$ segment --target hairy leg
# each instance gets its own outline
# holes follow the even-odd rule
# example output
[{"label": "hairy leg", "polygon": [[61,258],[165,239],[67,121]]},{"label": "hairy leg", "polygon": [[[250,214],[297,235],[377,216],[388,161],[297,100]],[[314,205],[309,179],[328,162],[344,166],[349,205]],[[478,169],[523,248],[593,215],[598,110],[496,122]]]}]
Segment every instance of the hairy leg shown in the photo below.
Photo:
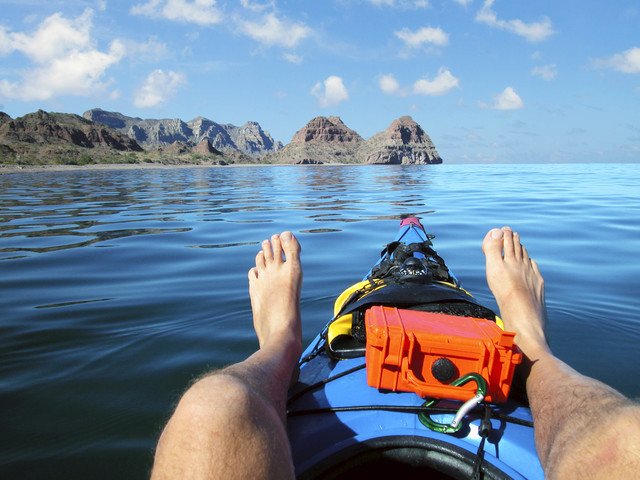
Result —
[{"label": "hairy leg", "polygon": [[254,325],[259,341],[260,349],[244,361],[208,375],[194,384],[183,396],[158,443],[152,478],[161,479],[189,478],[194,479],[216,478],[227,479],[285,479],[294,477],[293,465],[285,425],[286,394],[302,349],[299,304],[302,275],[299,243],[289,231],[263,241],[262,248],[256,258],[256,266],[249,271],[249,285]]},{"label": "hairy leg", "polygon": [[546,313],[544,298],[544,283],[536,262],[531,260],[526,249],[520,242],[519,236],[507,227],[489,231],[483,242],[483,250],[486,257],[487,281],[496,299],[507,330],[516,332],[516,342],[523,352],[531,369],[526,386],[534,420],[536,445],[547,478],[632,478],[640,468],[640,407],[603,383],[580,374],[555,357],[549,349],[544,332]]}]

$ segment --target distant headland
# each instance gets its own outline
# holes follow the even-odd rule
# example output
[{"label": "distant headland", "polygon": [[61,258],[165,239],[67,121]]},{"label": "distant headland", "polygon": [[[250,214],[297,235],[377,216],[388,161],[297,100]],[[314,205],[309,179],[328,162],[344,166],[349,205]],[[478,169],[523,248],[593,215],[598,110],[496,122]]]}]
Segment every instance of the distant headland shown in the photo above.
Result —
[{"label": "distant headland", "polygon": [[66,113],[51,113],[40,110],[15,119],[0,111],[0,166],[17,167],[33,167],[49,165],[69,165],[74,166],[120,164],[181,165],[283,164],[437,164],[442,160],[428,134],[410,116],[403,116],[393,121],[387,129],[365,140],[338,117],[315,117],[296,133],[286,146],[276,140],[256,122],[248,122],[241,126],[218,123],[201,116],[186,122],[179,119],[142,119],[96,108],[85,112],[82,116]]}]

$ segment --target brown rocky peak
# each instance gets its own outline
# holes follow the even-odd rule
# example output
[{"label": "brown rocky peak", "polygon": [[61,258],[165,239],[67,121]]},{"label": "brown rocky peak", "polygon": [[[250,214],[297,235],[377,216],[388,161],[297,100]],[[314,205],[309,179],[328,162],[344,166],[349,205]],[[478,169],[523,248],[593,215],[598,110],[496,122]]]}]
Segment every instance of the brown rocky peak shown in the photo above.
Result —
[{"label": "brown rocky peak", "polygon": [[361,145],[357,153],[358,160],[363,163],[384,164],[425,164],[442,163],[442,160],[427,133],[409,116],[403,116],[393,121],[387,129],[376,134]]},{"label": "brown rocky peak", "polygon": [[197,145],[193,147],[192,152],[197,153],[208,155],[211,154],[216,154],[220,156],[221,152],[214,148],[208,138],[203,138]]},{"label": "brown rocky peak", "polygon": [[302,144],[311,142],[316,143],[360,143],[363,139],[359,134],[346,126],[340,118],[335,116],[327,117],[319,116],[314,118],[309,122],[293,136],[291,143],[296,144]]},{"label": "brown rocky peak", "polygon": [[160,149],[161,152],[169,154],[180,154],[187,153],[189,149],[187,145],[183,142],[175,140],[172,144]]},{"label": "brown rocky peak", "polygon": [[385,132],[390,138],[396,142],[406,145],[412,143],[418,144],[431,143],[429,138],[419,124],[414,121],[410,116],[402,116],[392,122]]}]

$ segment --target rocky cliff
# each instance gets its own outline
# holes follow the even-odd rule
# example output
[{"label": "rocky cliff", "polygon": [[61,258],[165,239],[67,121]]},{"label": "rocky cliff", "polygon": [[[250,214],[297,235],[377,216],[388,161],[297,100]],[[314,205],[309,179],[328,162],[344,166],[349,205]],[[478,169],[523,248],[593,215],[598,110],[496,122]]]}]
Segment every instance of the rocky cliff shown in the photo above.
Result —
[{"label": "rocky cliff", "polygon": [[320,116],[314,118],[301,129],[294,134],[290,143],[277,153],[267,156],[265,160],[275,163],[311,164],[328,163],[356,163],[355,154],[363,140],[359,134],[345,125],[339,117],[326,117]]},{"label": "rocky cliff", "polygon": [[377,164],[433,164],[442,163],[442,160],[430,138],[420,125],[409,116],[403,116],[393,121],[387,129],[378,133],[360,145],[356,157],[360,163]]},{"label": "rocky cliff", "polygon": [[9,115],[4,112],[0,112],[0,126],[1,126],[5,123],[12,120],[12,119]]},{"label": "rocky cliff", "polygon": [[48,144],[69,144],[86,148],[102,147],[114,149],[120,151],[142,151],[141,147],[131,138],[103,125],[97,125],[77,115],[62,113],[48,113],[39,109],[37,112],[29,114],[14,120],[10,118],[4,118],[0,126],[0,142],[5,143]]},{"label": "rocky cliff", "polygon": [[282,144],[273,140],[269,133],[264,131],[257,122],[248,122],[240,127],[229,124],[221,124],[202,117],[198,117],[188,122],[177,119],[143,119],[136,117],[129,117],[117,112],[108,112],[97,108],[85,112],[83,116],[92,121],[110,126],[134,139],[146,148],[165,148],[177,141],[194,147],[206,138],[216,150],[236,156],[246,155],[256,158],[281,148]]},{"label": "rocky cliff", "polygon": [[240,151],[251,156],[258,157],[268,153],[277,151],[283,148],[282,143],[273,139],[269,133],[263,130],[258,122],[250,121],[239,127],[229,124],[224,124],[223,126],[229,134],[233,142]]}]

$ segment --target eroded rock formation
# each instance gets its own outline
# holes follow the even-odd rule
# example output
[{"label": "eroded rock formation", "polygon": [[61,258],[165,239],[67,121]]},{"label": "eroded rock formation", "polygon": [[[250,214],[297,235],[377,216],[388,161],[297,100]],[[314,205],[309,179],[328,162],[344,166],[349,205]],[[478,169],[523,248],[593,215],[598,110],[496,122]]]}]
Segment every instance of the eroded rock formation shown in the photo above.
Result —
[{"label": "eroded rock formation", "polygon": [[442,163],[442,160],[428,134],[409,116],[403,116],[393,121],[387,129],[378,133],[363,143],[358,150],[356,157],[360,163],[377,164],[429,164]]},{"label": "eroded rock formation", "polygon": [[320,116],[314,118],[294,134],[290,143],[278,152],[267,157],[267,160],[277,163],[309,164],[330,163],[356,163],[355,154],[363,140],[359,134],[345,125],[339,117],[326,117]]}]

